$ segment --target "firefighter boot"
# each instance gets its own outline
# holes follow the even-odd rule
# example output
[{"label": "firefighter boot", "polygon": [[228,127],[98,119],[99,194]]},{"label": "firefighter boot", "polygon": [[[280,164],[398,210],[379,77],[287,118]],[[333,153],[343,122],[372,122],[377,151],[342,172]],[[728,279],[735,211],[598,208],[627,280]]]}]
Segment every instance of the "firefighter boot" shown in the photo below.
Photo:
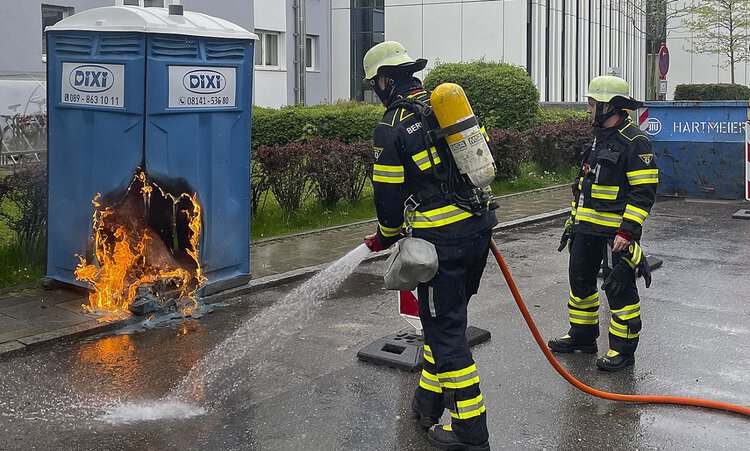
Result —
[{"label": "firefighter boot", "polygon": [[430,428],[430,427],[439,423],[439,417],[433,417],[422,414],[422,413],[418,407],[418,403],[416,398],[413,398],[411,406],[414,417],[417,421],[420,426],[426,429]]},{"label": "firefighter boot", "polygon": [[619,371],[628,366],[633,365],[635,360],[633,355],[624,355],[615,350],[609,349],[606,355],[597,359],[596,364],[599,369],[606,371],[614,372]]},{"label": "firefighter boot", "polygon": [[548,346],[551,351],[561,353],[571,353],[577,350],[587,354],[595,354],[597,351],[597,345],[596,341],[585,343],[575,341],[570,335],[567,334],[561,337],[552,339],[548,341]]},{"label": "firefighter boot", "polygon": [[482,444],[476,445],[462,442],[454,433],[450,424],[446,425],[442,425],[436,424],[431,427],[427,433],[427,437],[430,444],[440,449],[448,450],[467,451],[490,451],[489,441]]}]

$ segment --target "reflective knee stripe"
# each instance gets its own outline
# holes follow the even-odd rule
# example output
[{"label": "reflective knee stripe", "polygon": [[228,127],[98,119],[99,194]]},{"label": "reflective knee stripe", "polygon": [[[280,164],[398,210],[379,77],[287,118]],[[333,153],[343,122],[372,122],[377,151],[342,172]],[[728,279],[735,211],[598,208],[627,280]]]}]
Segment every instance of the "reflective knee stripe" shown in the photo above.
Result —
[{"label": "reflective knee stripe", "polygon": [[[430,158],[427,149],[412,156],[412,158],[419,168],[419,169],[423,171],[428,169],[432,166]],[[432,159],[437,166],[441,161],[434,146],[429,149],[432,155]]]},{"label": "reflective knee stripe", "polygon": [[616,200],[619,190],[619,186],[613,186],[593,184],[591,190],[592,198],[598,199],[611,200]]},{"label": "reflective knee stripe", "polygon": [[383,236],[388,237],[392,237],[398,235],[405,226],[405,224],[403,224],[398,227],[390,228],[392,227],[387,227],[379,223],[378,225],[381,232]]},{"label": "reflective knee stripe", "polygon": [[649,213],[646,211],[630,204],[627,204],[623,216],[623,218],[631,220],[637,223],[642,225]]},{"label": "reflective knee stripe", "polygon": [[431,349],[428,345],[424,345],[424,350],[423,355],[425,360],[430,363],[435,364],[435,361],[431,351]]},{"label": "reflective knee stripe", "polygon": [[572,323],[584,325],[594,325],[598,324],[598,311],[585,311],[569,308],[569,321]]},{"label": "reflective knee stripe", "polygon": [[405,180],[404,175],[404,170],[403,166],[394,166],[375,164],[373,170],[373,181],[378,182],[396,184],[404,183]]},{"label": "reflective knee stripe", "polygon": [[626,321],[633,318],[640,316],[640,301],[638,303],[626,306],[621,309],[612,309],[612,315],[622,321]]},{"label": "reflective knee stripe", "polygon": [[583,298],[576,297],[571,290],[569,294],[569,306],[579,309],[584,309],[596,307],[597,308],[600,306],[599,295],[598,291],[593,294]]},{"label": "reflective knee stripe", "polygon": [[453,205],[449,205],[440,208],[423,212],[417,212],[413,224],[412,223],[413,228],[431,228],[438,227],[454,223],[473,216],[471,213],[463,210]]},{"label": "reflective knee stripe", "polygon": [[452,418],[461,419],[469,419],[480,415],[486,411],[482,396],[480,393],[477,397],[462,401],[456,401],[456,411],[452,410],[449,408]]},{"label": "reflective knee stripe", "polygon": [[426,390],[431,391],[437,393],[442,393],[442,388],[441,388],[439,380],[437,376],[430,373],[423,369],[419,383],[419,386]]},{"label": "reflective knee stripe", "polygon": [[472,365],[460,370],[442,373],[438,373],[438,377],[443,388],[454,389],[459,389],[468,387],[479,383],[479,377],[476,371],[476,367],[473,363]]},{"label": "reflective knee stripe", "polygon": [[654,184],[658,183],[658,169],[646,169],[637,171],[625,172],[628,179],[628,183],[631,185],[635,185],[648,184],[652,183]]},{"label": "reflective knee stripe", "polygon": [[616,336],[627,339],[631,339],[636,338],[640,335],[641,332],[629,333],[627,325],[623,325],[616,322],[613,317],[610,322],[609,332]]},{"label": "reflective knee stripe", "polygon": [[599,212],[590,208],[581,207],[577,209],[576,218],[580,221],[590,222],[599,225],[616,228],[620,226],[622,219],[622,215],[611,213]]}]

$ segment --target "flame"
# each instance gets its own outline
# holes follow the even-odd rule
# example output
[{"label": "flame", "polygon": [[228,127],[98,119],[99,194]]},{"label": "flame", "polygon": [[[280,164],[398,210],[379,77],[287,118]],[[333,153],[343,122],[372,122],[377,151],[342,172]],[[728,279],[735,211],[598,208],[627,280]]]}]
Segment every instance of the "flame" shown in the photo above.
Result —
[{"label": "flame", "polygon": [[[95,207],[93,218],[94,246],[92,263],[78,255],[79,263],[75,272],[76,279],[89,283],[92,288],[89,298],[89,304],[82,306],[88,311],[104,311],[110,314],[100,320],[108,321],[128,314],[128,305],[135,300],[139,286],[165,280],[170,286],[179,291],[179,303],[182,315],[189,315],[198,305],[194,295],[205,279],[199,260],[199,244],[202,220],[201,210],[196,194],[185,193],[174,196],[149,180],[143,171],[135,176],[121,204],[102,208],[100,192],[91,200]],[[184,249],[194,263],[195,268],[187,268],[180,264],[158,235],[145,222],[145,215],[135,211],[142,206],[134,201],[135,197],[128,195],[136,184],[141,185],[139,192],[142,196],[145,213],[151,209],[151,197],[156,188],[161,196],[172,204],[173,230],[177,219],[176,206],[184,199],[188,199],[193,207],[178,212],[187,219],[189,230],[189,245]],[[172,249],[177,247],[176,236]]]}]

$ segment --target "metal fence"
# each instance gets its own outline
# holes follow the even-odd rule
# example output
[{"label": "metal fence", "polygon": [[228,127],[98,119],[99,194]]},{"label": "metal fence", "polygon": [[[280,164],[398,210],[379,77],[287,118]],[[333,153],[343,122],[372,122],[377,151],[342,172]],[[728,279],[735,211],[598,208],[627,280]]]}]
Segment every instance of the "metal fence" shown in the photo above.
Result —
[{"label": "metal fence", "polygon": [[43,74],[17,73],[0,73],[0,168],[6,169],[15,166],[45,162],[47,153],[47,122],[46,99],[46,84]]}]

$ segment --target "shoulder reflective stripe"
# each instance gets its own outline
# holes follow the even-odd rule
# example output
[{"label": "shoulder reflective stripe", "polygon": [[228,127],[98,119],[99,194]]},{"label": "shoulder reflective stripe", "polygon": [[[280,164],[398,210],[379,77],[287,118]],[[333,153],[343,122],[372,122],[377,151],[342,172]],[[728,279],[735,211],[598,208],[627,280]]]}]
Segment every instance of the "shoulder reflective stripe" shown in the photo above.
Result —
[{"label": "shoulder reflective stripe", "polygon": [[609,200],[616,200],[619,190],[619,186],[615,186],[601,185],[593,184],[591,189],[592,197],[593,198]]},{"label": "shoulder reflective stripe", "polygon": [[[430,168],[431,164],[427,149],[412,156],[412,158],[419,168],[423,171]],[[441,162],[436,150],[433,146],[430,150],[432,154],[432,157],[436,165]]]},{"label": "shoulder reflective stripe", "polygon": [[466,400],[456,402],[456,410],[449,409],[452,417],[458,419],[469,419],[481,415],[486,409],[484,404],[482,395],[481,394],[476,397]]},{"label": "shoulder reflective stripe", "polygon": [[631,220],[639,224],[643,224],[649,213],[644,210],[629,204],[627,204],[623,216],[623,218]]},{"label": "shoulder reflective stripe", "polygon": [[454,223],[470,217],[473,215],[453,205],[444,207],[424,212],[416,212],[414,223],[411,225],[415,228],[427,228],[438,227]]},{"label": "shoulder reflective stripe", "polygon": [[404,224],[400,225],[402,226],[392,228],[381,225],[383,224],[378,224],[378,226],[383,236],[388,237],[392,237],[398,235],[404,227]]},{"label": "shoulder reflective stripe", "polygon": [[640,301],[638,303],[626,306],[621,309],[612,309],[612,315],[622,321],[626,321],[633,318],[640,316]]},{"label": "shoulder reflective stripe", "polygon": [[599,225],[610,227],[619,227],[621,223],[622,217],[621,215],[612,213],[598,212],[593,209],[582,207],[577,209],[576,215],[576,219],[580,221],[590,222]]},{"label": "shoulder reflective stripe", "polygon": [[647,170],[642,170],[627,172],[626,174],[630,185],[653,184],[658,183],[658,169],[645,169]]},{"label": "shoulder reflective stripe", "polygon": [[409,114],[403,114],[407,112],[407,110],[403,108],[401,110],[400,117],[399,121],[402,121],[407,118],[413,115],[414,115],[414,113],[410,111]]},{"label": "shoulder reflective stripe", "polygon": [[376,164],[375,163],[373,173],[373,181],[385,183],[404,183],[404,170],[403,166],[392,166]]}]

